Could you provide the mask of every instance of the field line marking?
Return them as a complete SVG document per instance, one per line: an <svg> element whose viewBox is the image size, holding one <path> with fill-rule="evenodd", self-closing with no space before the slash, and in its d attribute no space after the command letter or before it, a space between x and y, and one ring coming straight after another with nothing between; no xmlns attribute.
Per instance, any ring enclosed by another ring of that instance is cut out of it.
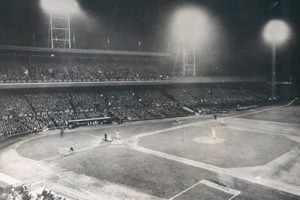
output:
<svg viewBox="0 0 300 200"><path fill-rule="evenodd" d="M101 139L103 139L103 137L92 135L87 133L81 132L79 132L77 133L83 135L96 138Z"/></svg>
<svg viewBox="0 0 300 200"><path fill-rule="evenodd" d="M223 128L226 128L240 131L244 131L248 132L257 133L269 135L285 136L288 136L285 134L273 132L269 132L266 130L253 129L245 127L244 129L244 127L240 127L234 126L229 125L229 126ZM244 134L248 134L246 133L241 133Z"/></svg>
<svg viewBox="0 0 300 200"><path fill-rule="evenodd" d="M206 180L202 180L198 182L186 189L174 196L169 199L170 200L172 200L176 198L186 192L190 190L196 186L200 184L207 185L205 186L211 187L215 189L219 190L225 193L233 195L229 200L231 200L240 194L242 192L233 189L222 186L218 186L217 184L210 182Z"/></svg>
<svg viewBox="0 0 300 200"><path fill-rule="evenodd" d="M273 130L269 132L268 131L268 130L257 129L253 128L253 129L245 127L241 127L229 125L229 126L223 128L226 128L240 131L244 131L249 132L262 134L275 136L279 136L286 137L292 140L294 140L296 141L295 138L300 138L299 136L299 132L297 131L290 131L285 133L279 132L275 132L278 130ZM242 133L245 134L249 134L247 133ZM298 135L293 135L296 134L297 134L298 132ZM294 136L294 139L293 138Z"/></svg>
<svg viewBox="0 0 300 200"><path fill-rule="evenodd" d="M235 120L245 121L249 121L247 120L255 122L260 122L272 124L279 125L294 126L300 126L300 124L292 123L279 122L273 121L262 120L256 119L240 118L236 118Z"/></svg>
<svg viewBox="0 0 300 200"><path fill-rule="evenodd" d="M232 200L233 199L241 193L239 190L235 195L228 199L228 200Z"/></svg>
<svg viewBox="0 0 300 200"><path fill-rule="evenodd" d="M130 139L137 140L138 142L139 138L156 134L173 130L181 129L181 128L198 125L201 124L211 123L216 121L217 120L210 119L209 120L197 122L194 122L178 126L174 127L168 128L163 129L151 132L139 134L132 137ZM252 112L232 116L224 117L224 119L238 118L242 116L250 115L254 114L268 111L278 109L289 106L296 100L293 100L287 104L270 108Z"/></svg>
<svg viewBox="0 0 300 200"><path fill-rule="evenodd" d="M234 195L240 192L240 191L234 189L218 184L215 183L210 181L205 180L201 180L201 182L202 184L207 186L218 190L228 194Z"/></svg>
<svg viewBox="0 0 300 200"><path fill-rule="evenodd" d="M45 167L38 162L37 161L37 165L50 173L56 176L62 180L63 180L69 183L69 184L73 185L81 190L94 197L97 199L99 199L99 197L92 193L84 189L70 181L55 173L51 170Z"/></svg>
<svg viewBox="0 0 300 200"><path fill-rule="evenodd" d="M234 178L252 183L261 185L274 189L292 194L299 196L300 196L300 187L295 186L276 181L272 180L259 180L252 177L246 174L242 173L238 173L229 169L223 168L222 168L204 163L177 156L172 155L165 153L153 150L138 146L130 145L128 146L138 151L148 154L156 156L177 162L185 164L196 167L213 172L227 175Z"/></svg>
<svg viewBox="0 0 300 200"><path fill-rule="evenodd" d="M268 111L278 109L289 106L296 100L293 100L287 104L279 106L272 107L267 109L264 109L256 111L251 112L238 115L226 117L223 118L229 118L227 119L232 118L237 118L243 116L255 114Z"/></svg>
<svg viewBox="0 0 300 200"><path fill-rule="evenodd" d="M203 180L200 181L186 189L178 194L170 198L169 200L172 200L176 198L189 190L198 185L202 183L201 181Z"/></svg>
<svg viewBox="0 0 300 200"><path fill-rule="evenodd" d="M86 147L75 151L71 154L76 153L77 153L92 149L103 145L100 144L98 145L93 145L95 146ZM57 156L48 157L50 158L43 159L37 162L47 161L50 161L56 159L56 158L65 157L61 155L55 155Z"/></svg>
<svg viewBox="0 0 300 200"><path fill-rule="evenodd" d="M74 183L58 175L51 170L45 167L38 162L37 161L38 166L52 174L53 174L59 178L69 183L69 184L76 185Z"/></svg>

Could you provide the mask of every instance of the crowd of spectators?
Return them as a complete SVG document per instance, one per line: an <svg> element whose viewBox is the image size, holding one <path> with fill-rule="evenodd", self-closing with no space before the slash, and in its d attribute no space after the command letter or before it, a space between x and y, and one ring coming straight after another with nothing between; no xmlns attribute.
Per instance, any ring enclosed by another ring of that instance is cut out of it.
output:
<svg viewBox="0 0 300 200"><path fill-rule="evenodd" d="M69 102L69 99L67 94L63 93L36 93L34 94L25 94L25 96L28 100L32 107L34 107L35 111L38 112L49 112L49 111L53 112L58 111L62 111L71 110L72 108Z"/></svg>
<svg viewBox="0 0 300 200"><path fill-rule="evenodd" d="M16 116L12 116L7 119L2 119L0 122L0 138L3 137L11 136L16 134L25 133L33 133L41 130L47 127L48 127L48 121L45 119L38 116L31 116L27 115L29 116L20 116L22 117Z"/></svg>
<svg viewBox="0 0 300 200"><path fill-rule="evenodd" d="M33 194L32 196L30 193L30 192L27 187L23 184L20 188L11 188L10 192L6 193L4 193L0 196L0 200L34 200Z"/></svg>
<svg viewBox="0 0 300 200"><path fill-rule="evenodd" d="M161 118L166 118L182 116L186 116L192 114L182 108L174 101L170 99L160 92L156 90L136 91L130 91L112 92L108 93L107 98L108 96L108 102L110 110L109 110L112 115L116 116L124 121L128 121L145 120Z"/></svg>
<svg viewBox="0 0 300 200"><path fill-rule="evenodd" d="M194 115L188 110L191 109L201 114L207 114L225 112L238 106L243 106L256 105L267 100L266 96L258 94L252 91L240 88L238 89L232 89L217 87L207 87L203 88L197 87L182 88L178 87L176 88L133 90L124 89L111 91L103 90L84 91L52 92L47 93L37 92L28 92L20 94L0 94L0 138L22 133L33 133L48 128L67 126L69 120L77 120L108 117L114 120L129 121L134 121L156 119Z"/></svg>
<svg viewBox="0 0 300 200"><path fill-rule="evenodd" d="M34 200L66 200L66 198L56 194L50 190L44 188L44 189L41 194L37 194Z"/></svg>
<svg viewBox="0 0 300 200"><path fill-rule="evenodd" d="M245 89L241 88L236 89L232 89L217 87L206 87L202 88L196 87L192 87L188 88L176 88L170 89L165 91L168 95L172 97L177 101L184 106L191 108L201 114L206 114L227 112L228 110L236 108L238 106L246 106L257 105L263 102L267 101L267 96L259 94L250 90Z"/></svg>
<svg viewBox="0 0 300 200"><path fill-rule="evenodd" d="M6 194L7 193L3 193L0 197L0 200L66 200L68 199L60 195L56 194L50 190L44 188L44 190L40 193L42 194L32 194L26 186L24 183L21 187L17 188L12 188L10 192Z"/></svg>
<svg viewBox="0 0 300 200"><path fill-rule="evenodd" d="M0 112L1 116L0 123L0 138L9 136L14 135L18 133L27 133L36 130L40 130L48 126L47 120L40 116L36 115L30 106L22 95L14 94L16 95L10 94L2 94L0 97Z"/></svg>
<svg viewBox="0 0 300 200"><path fill-rule="evenodd" d="M9 82L14 83L19 82L26 81L28 80L28 76L26 70L26 69L23 64L9 63L0 63L0 81L3 82Z"/></svg>
<svg viewBox="0 0 300 200"><path fill-rule="evenodd" d="M26 68L24 72L27 76L27 81L32 81L30 80L47 82L54 80L60 81L64 80L68 80L68 75L67 70L65 66L61 64L43 64L41 65L31 65L31 66Z"/></svg>
<svg viewBox="0 0 300 200"><path fill-rule="evenodd" d="M78 82L79 81L103 81L107 80L107 79L103 73L100 65L84 64L86 65L78 64L76 65L66 65L66 70L69 76L69 78L70 80Z"/></svg>
<svg viewBox="0 0 300 200"><path fill-rule="evenodd" d="M14 110L17 110L19 115L27 114L31 114L33 113L31 108L30 107L27 103L26 100L19 95L6 94L4 95L0 95L0 113L8 114L9 113L14 112Z"/></svg>
<svg viewBox="0 0 300 200"><path fill-rule="evenodd" d="M173 88L171 89L165 90L165 93L169 96L176 100L178 102L185 106L189 107L193 107L198 104L198 99L197 99L187 92L186 89L180 88Z"/></svg>
<svg viewBox="0 0 300 200"><path fill-rule="evenodd" d="M164 74L158 66L152 65L124 64L56 64L42 63L27 65L20 63L12 63L0 62L0 82L10 83L23 82L88 82L111 81L143 81L166 80L168 79L168 76Z"/></svg>

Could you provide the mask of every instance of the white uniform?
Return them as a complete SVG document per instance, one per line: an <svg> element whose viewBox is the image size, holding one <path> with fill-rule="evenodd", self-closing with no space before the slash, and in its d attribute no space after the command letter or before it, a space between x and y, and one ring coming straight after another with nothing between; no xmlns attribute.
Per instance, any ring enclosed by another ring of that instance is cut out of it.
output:
<svg viewBox="0 0 300 200"><path fill-rule="evenodd" d="M216 137L216 133L214 127L212 130L212 136L214 140Z"/></svg>
<svg viewBox="0 0 300 200"><path fill-rule="evenodd" d="M118 130L116 132L116 138L117 140L120 139L120 134Z"/></svg>

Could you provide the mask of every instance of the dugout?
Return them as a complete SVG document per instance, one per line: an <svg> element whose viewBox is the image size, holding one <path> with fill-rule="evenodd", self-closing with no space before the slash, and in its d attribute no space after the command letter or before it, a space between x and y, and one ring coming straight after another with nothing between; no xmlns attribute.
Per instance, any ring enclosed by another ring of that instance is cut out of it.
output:
<svg viewBox="0 0 300 200"><path fill-rule="evenodd" d="M68 122L68 128L75 128L81 126L85 126L99 124L110 124L112 123L112 119L109 117L103 117L99 118L92 118L86 119L70 120Z"/></svg>

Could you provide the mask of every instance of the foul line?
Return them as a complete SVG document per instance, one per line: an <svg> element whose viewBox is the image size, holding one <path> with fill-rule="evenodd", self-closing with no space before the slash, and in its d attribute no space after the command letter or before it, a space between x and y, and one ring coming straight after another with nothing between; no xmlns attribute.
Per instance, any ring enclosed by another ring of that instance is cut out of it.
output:
<svg viewBox="0 0 300 200"><path fill-rule="evenodd" d="M76 151L72 151L74 152L68 155L72 155L72 154L81 152L92 149L103 145L95 145L93 146L87 147L80 149ZM48 161L54 160L61 157L66 157L62 155L57 155L52 157L50 157L39 161L37 162ZM66 156L68 156L67 154Z"/></svg>
<svg viewBox="0 0 300 200"><path fill-rule="evenodd" d="M226 169L200 162L181 157L172 155L165 153L153 150L138 146L130 145L128 146L132 148L132 149L148 154L177 162L185 164L206 170L212 172L219 174L223 174L234 178L252 183L261 185L274 189L299 196L300 196L300 189L299 187L274 180L268 180L256 179L244 173L238 173L229 169Z"/></svg>
<svg viewBox="0 0 300 200"><path fill-rule="evenodd" d="M184 193L196 186L202 183L200 180L199 182L191 186L185 190L174 196L169 199L170 200L172 200Z"/></svg>
<svg viewBox="0 0 300 200"><path fill-rule="evenodd" d="M43 169L56 176L62 180L63 180L67 182L72 185L73 185L83 191L97 199L99 199L99 197L92 193L91 193L88 191L82 188L70 181L55 173L51 170L45 167L38 162L36 162L38 166L39 166Z"/></svg>
<svg viewBox="0 0 300 200"><path fill-rule="evenodd" d="M76 132L79 134L87 136L96 138L101 139L103 139L103 137L97 136L83 132Z"/></svg>
<svg viewBox="0 0 300 200"><path fill-rule="evenodd" d="M235 195L239 192L240 192L240 191L227 187L226 187L222 185L220 185L216 183L211 182L206 180L202 180L201 182L202 184L207 186L218 190L228 194Z"/></svg>
<svg viewBox="0 0 300 200"><path fill-rule="evenodd" d="M237 118L234 120L247 121L252 121L257 123L259 122L272 124L277 125L292 126L300 126L300 124L293 123L283 122L271 121L265 120L255 119L241 118Z"/></svg>
<svg viewBox="0 0 300 200"><path fill-rule="evenodd" d="M227 117L223 117L226 118L236 118L244 116L249 115L255 114L268 111L278 109L289 106L293 103L294 103L295 100L292 100L292 101L285 105L273 107L272 108L264 109L258 111L254 111L250 113L246 113L238 115Z"/></svg>
<svg viewBox="0 0 300 200"><path fill-rule="evenodd" d="M211 120L196 122L194 122L178 126L170 128L163 129L152 132L144 133L137 135L134 136L130 138L132 143L132 139L135 146L136 145L139 139L139 138L156 134L173 130L180 129L186 127L192 126L194 125L198 126L206 123L213 123L217 121L215 120L209 119ZM231 116L225 117L223 118L229 119L234 118L238 118L243 116L250 115L254 114L268 111L278 109L289 106L296 100L292 100L292 101L285 105L274 107L257 111L252 112L250 113L246 113L238 115Z"/></svg>
<svg viewBox="0 0 300 200"><path fill-rule="evenodd" d="M227 200L231 200L237 196L241 193L240 191L229 188L222 186L216 184L205 180L202 180L198 182L186 189L174 196L169 199L170 200L172 200L185 193L190 190L196 186L200 184L202 184L206 186L210 187L223 192L229 194L234 195Z"/></svg>
<svg viewBox="0 0 300 200"><path fill-rule="evenodd" d="M232 200L233 199L241 193L239 190L236 194L229 199L227 200Z"/></svg>
<svg viewBox="0 0 300 200"><path fill-rule="evenodd" d="M300 191L298 187L293 187L289 185L274 181L268 181L262 182L254 179L247 176L241 176L241 174L235 174L229 171L215 166L211 166L206 164L167 154L160 152L158 152L141 147L137 145L138 140L142 137L172 130L178 129L196 124L201 124L215 122L215 120L208 120L206 121L196 122L175 127L161 130L153 132L137 135L131 138L133 140L133 144L128 145L135 149L142 152L160 157L167 159L172 160L192 166L198 167L210 171L217 173L222 173L242 180L247 181L258 184L289 193L300 195ZM40 162L53 159L60 157L61 156L53 156L55 157L48 158L37 162L38 165L45 170L53 174L59 178L75 186L81 190L93 196L97 199L99 199L99 197L74 184L74 183L62 177L50 170L40 164ZM249 115L255 114L272 110L278 109L289 106L296 100L294 100L289 103L285 105L270 108L243 114L233 116L223 117L228 119L232 118L236 118ZM177 197L201 183L200 181L168 200L172 200ZM100 145L84 148L74 152L79 152L91 149L100 146ZM79 133L81 134L99 138L99 137L83 133ZM240 194L238 193L228 200L231 200ZM22 142L24 143L34 138L30 138ZM41 135L37 137L43 137L46 135ZM59 133L53 133L54 135ZM289 191L293 189L293 192ZM280 187L285 186L282 188Z"/></svg>

